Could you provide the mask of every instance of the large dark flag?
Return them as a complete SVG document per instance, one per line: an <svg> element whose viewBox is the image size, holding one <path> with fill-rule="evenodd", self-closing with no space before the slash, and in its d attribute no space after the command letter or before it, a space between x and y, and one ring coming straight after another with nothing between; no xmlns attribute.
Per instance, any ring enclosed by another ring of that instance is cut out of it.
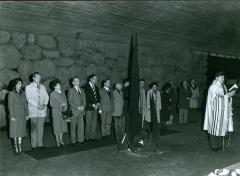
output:
<svg viewBox="0 0 240 176"><path fill-rule="evenodd" d="M140 93L139 78L139 71L138 54L138 50L137 33L133 33L131 37L130 50L129 57L128 72L128 76L130 84L129 97L129 115L127 119L126 120L126 125L127 133L129 140L130 144L133 144L135 138L136 139L140 133L141 127L141 120L139 113L139 97Z"/></svg>

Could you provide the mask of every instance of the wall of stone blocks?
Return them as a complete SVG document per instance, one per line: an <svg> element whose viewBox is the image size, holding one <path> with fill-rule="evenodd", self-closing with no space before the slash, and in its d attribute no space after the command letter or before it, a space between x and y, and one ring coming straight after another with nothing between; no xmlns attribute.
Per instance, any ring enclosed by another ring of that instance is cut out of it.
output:
<svg viewBox="0 0 240 176"><path fill-rule="evenodd" d="M129 45L99 41L100 40L76 39L61 36L45 35L29 33L0 31L0 119L0 126L6 126L6 117L4 103L4 99L7 92L7 86L9 81L17 77L21 77L24 81L25 86L28 82L28 77L32 72L37 71L41 73L43 77L43 82L50 93L49 82L55 78L58 78L62 81L64 90L69 87L69 79L74 76L79 76L82 86L86 81L87 75L93 73L97 74L100 83L104 78L109 78L114 82L120 81L127 76L127 72L129 49ZM187 45L175 46L177 45L167 45L163 42L157 46L140 46L138 49L139 54L140 76L148 82L157 81L160 87L168 81L173 81L177 87L182 80L188 80L192 77L197 78L201 90L205 89L207 63L206 56L194 54Z"/></svg>

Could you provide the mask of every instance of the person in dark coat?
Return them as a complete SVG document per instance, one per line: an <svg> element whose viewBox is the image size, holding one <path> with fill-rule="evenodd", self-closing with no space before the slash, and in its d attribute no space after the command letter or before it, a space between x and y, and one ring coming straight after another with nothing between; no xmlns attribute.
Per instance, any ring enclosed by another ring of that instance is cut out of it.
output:
<svg viewBox="0 0 240 176"><path fill-rule="evenodd" d="M62 112L67 110L67 100L64 91L61 90L61 82L57 79L56 79L51 82L51 88L54 89L51 93L50 96L50 105L52 108L53 127L54 134L56 138L57 146L64 145L63 138L62 140L63 134L67 132L67 122L63 119L62 114Z"/></svg>
<svg viewBox="0 0 240 176"><path fill-rule="evenodd" d="M26 119L28 119L28 109L27 104L26 97L23 91L22 90L22 81L20 78L16 78L10 82L10 90L11 90L8 95L8 105L10 124L10 138L11 138L13 142L14 150L16 154L21 153L22 149L21 147L22 137L26 137Z"/></svg>
<svg viewBox="0 0 240 176"><path fill-rule="evenodd" d="M160 114L161 112L161 123L163 128L167 128L167 125L170 124L170 115L171 101L171 97L169 92L171 88L171 85L168 83L164 85L162 90L161 95L162 108Z"/></svg>
<svg viewBox="0 0 240 176"><path fill-rule="evenodd" d="M186 81L183 81L180 87L179 88L179 98L178 102L179 112L179 122L180 124L187 123L188 121L188 117L189 103L191 96L191 92L188 86Z"/></svg>
<svg viewBox="0 0 240 176"><path fill-rule="evenodd" d="M98 114L100 103L100 95L97 85L96 87L97 80L97 76L94 74L90 74L92 75L89 75L87 80L88 82L83 86L84 92L85 90L86 102L86 120L85 139L87 140L91 139L93 140L97 139L97 122Z"/></svg>

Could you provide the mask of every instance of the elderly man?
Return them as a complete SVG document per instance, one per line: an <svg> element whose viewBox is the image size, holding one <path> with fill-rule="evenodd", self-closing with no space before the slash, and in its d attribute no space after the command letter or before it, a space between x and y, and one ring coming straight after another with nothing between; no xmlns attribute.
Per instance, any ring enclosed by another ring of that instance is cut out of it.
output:
<svg viewBox="0 0 240 176"><path fill-rule="evenodd" d="M40 83L41 81L41 74L37 72L36 72L31 75L31 82L30 84L26 86L25 91L28 104L29 116L31 119L31 144L33 151L37 147L43 147L43 143L42 141L44 128L44 124L45 118L47 114L47 106L49 99L48 93L47 92L45 86Z"/></svg>
<svg viewBox="0 0 240 176"><path fill-rule="evenodd" d="M211 149L211 150L218 151L224 151L224 137L227 133L228 132L232 132L233 130L232 113L232 97L235 93L235 91L228 92L224 84L224 75L221 71L215 74L215 79L211 85L208 90L208 95L206 105L205 118L204 125L203 129L207 131L209 135L209 145Z"/></svg>

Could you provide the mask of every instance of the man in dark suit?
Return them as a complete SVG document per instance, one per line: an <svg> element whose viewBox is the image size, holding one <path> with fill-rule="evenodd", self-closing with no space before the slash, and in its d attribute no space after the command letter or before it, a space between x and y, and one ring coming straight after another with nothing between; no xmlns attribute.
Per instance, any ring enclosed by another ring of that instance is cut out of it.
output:
<svg viewBox="0 0 240 176"><path fill-rule="evenodd" d="M101 121L101 132L103 137L106 136L110 136L111 132L112 113L113 109L111 98L112 100L112 94L110 88L111 83L109 79L107 79L102 82L103 85L101 86L103 87L100 91L100 95L101 99L100 103Z"/></svg>
<svg viewBox="0 0 240 176"><path fill-rule="evenodd" d="M71 130L71 143L74 144L76 143L76 127L77 129L77 142L81 143L84 142L84 124L83 117L86 105L86 102L84 90L79 87L80 84L79 79L78 77L73 77L71 82L73 86L70 90L69 88L68 97L68 102L72 111L73 115L73 116L71 119L71 124L70 122Z"/></svg>
<svg viewBox="0 0 240 176"><path fill-rule="evenodd" d="M96 136L97 126L97 122L98 112L100 104L100 96L98 88L96 85L97 81L97 77L95 74L91 74L93 75L88 76L87 82L83 87L86 97L86 122L85 139L87 140L92 139L96 139L97 135Z"/></svg>

